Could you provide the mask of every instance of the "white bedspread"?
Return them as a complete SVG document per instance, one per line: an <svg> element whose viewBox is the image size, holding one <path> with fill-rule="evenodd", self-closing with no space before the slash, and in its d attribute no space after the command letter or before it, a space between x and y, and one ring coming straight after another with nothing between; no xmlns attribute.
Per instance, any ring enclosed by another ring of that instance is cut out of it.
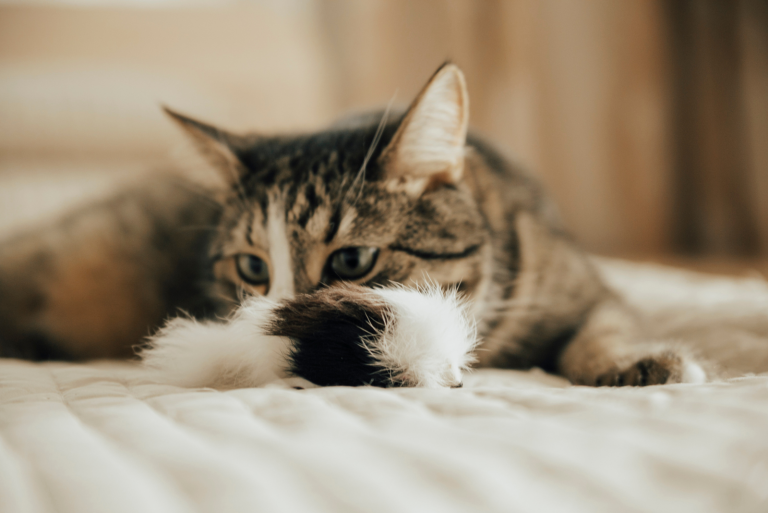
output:
<svg viewBox="0 0 768 513"><path fill-rule="evenodd" d="M226 391L183 389L149 383L137 368L125 363L41 364L0 359L0 513L63 512L67 513L174 512L449 512L458 511L603 512L768 512L768 374L706 384L617 389L572 387L560 379L537 372L483 370L466 377L463 390L336 388L297 390L279 387ZM731 376L768 368L768 287L763 280L714 279L648 266L602 262L606 278L649 315L660 334L690 340L720 354Z"/></svg>
<svg viewBox="0 0 768 513"><path fill-rule="evenodd" d="M538 372L480 370L468 378L464 390L326 388L299 391L279 388L220 391L181 389L147 383L130 365L102 364L80 365L0 362L0 511L5 513L49 511L76 512L250 512L283 511L449 512L453 511L768 512L768 376L740 378L723 383L627 389L594 389L572 386Z"/></svg>

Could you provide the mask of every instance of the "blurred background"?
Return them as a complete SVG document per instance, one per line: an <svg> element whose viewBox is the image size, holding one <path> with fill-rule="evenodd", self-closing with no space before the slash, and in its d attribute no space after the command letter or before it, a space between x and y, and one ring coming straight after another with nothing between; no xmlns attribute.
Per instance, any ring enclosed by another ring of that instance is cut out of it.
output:
<svg viewBox="0 0 768 513"><path fill-rule="evenodd" d="M237 130L276 131L317 129L348 111L383 106L391 99L406 105L441 62L450 57L465 70L470 91L472 124L542 179L556 199L568 226L588 249L601 254L662 261L725 272L768 271L768 2L761 0L267 0L256 1L92 0L0 1L0 198L6 222L49 210L56 200L36 201L37 192L23 184L43 184L63 198L79 195L83 183L71 178L86 175L98 181L116 173L129 173L165 159L180 137L158 109L160 102L199 118Z"/></svg>

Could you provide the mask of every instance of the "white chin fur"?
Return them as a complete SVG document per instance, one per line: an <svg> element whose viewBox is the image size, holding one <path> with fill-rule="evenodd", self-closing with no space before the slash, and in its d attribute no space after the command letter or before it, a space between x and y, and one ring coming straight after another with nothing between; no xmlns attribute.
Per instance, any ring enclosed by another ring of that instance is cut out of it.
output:
<svg viewBox="0 0 768 513"><path fill-rule="evenodd" d="M150 339L150 348L141 353L144 364L153 379L159 382L188 387L204 387L229 388L262 386L273 381L287 377L287 357L291 344L289 338L266 335L264 328L272 319L273 302L265 298L250 298L241 306L233 317L225 322L198 321L185 318L175 318Z"/></svg>
<svg viewBox="0 0 768 513"><path fill-rule="evenodd" d="M416 289L410 289L402 287L384 288L374 290L391 308L393 318L382 332L366 340L366 347L381 368L389 373L393 382L408 386L432 387L461 386L461 373L475 360L472 351L477 344L476 328L467 311L466 306L455 291L444 292L437 285Z"/></svg>

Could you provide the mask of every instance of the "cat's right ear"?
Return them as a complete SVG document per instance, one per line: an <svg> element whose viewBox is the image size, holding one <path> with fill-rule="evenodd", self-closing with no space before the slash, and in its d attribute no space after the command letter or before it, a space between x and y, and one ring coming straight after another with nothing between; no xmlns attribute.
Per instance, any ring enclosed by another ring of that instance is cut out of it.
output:
<svg viewBox="0 0 768 513"><path fill-rule="evenodd" d="M441 184L455 183L462 179L464 168L464 156L469 117L469 100L463 72L455 65L449 62L439 68L412 103L398 129L388 146L382 152L379 161L385 172L385 177L396 187L402 187L413 194L419 194Z"/></svg>
<svg viewBox="0 0 768 513"><path fill-rule="evenodd" d="M218 128L186 116L174 111L166 106L162 106L164 111L182 130L188 137L193 144L197 152L216 172L216 185L232 186L238 182L245 171L243 164L236 154L234 148L239 137Z"/></svg>

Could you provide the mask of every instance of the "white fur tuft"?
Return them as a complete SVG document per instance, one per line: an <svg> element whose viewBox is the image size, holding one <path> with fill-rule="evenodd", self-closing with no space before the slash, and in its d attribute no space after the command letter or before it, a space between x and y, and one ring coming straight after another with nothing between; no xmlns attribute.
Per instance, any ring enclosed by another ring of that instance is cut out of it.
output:
<svg viewBox="0 0 768 513"><path fill-rule="evenodd" d="M685 362L683 365L683 369L681 379L681 383L699 384L708 382L706 373L700 365L692 362Z"/></svg>
<svg viewBox="0 0 768 513"><path fill-rule="evenodd" d="M201 322L186 318L177 318L170 321L150 340L150 348L140 353L144 364L153 379L160 382L188 387L236 388L262 386L270 382L287 377L287 356L291 346L290 338L266 335L265 327L272 319L272 310L276 303L264 298L249 298L232 318L224 322Z"/></svg>
<svg viewBox="0 0 768 513"><path fill-rule="evenodd" d="M461 372L474 362L472 351L478 343L475 324L468 312L465 302L461 300L455 290L444 292L437 284L417 289L399 287L375 289L375 293L384 300L391 309L393 317L387 324L383 332L370 337L366 341L366 347L381 368L389 372L392 381L409 386L434 387L455 386L461 385Z"/></svg>

